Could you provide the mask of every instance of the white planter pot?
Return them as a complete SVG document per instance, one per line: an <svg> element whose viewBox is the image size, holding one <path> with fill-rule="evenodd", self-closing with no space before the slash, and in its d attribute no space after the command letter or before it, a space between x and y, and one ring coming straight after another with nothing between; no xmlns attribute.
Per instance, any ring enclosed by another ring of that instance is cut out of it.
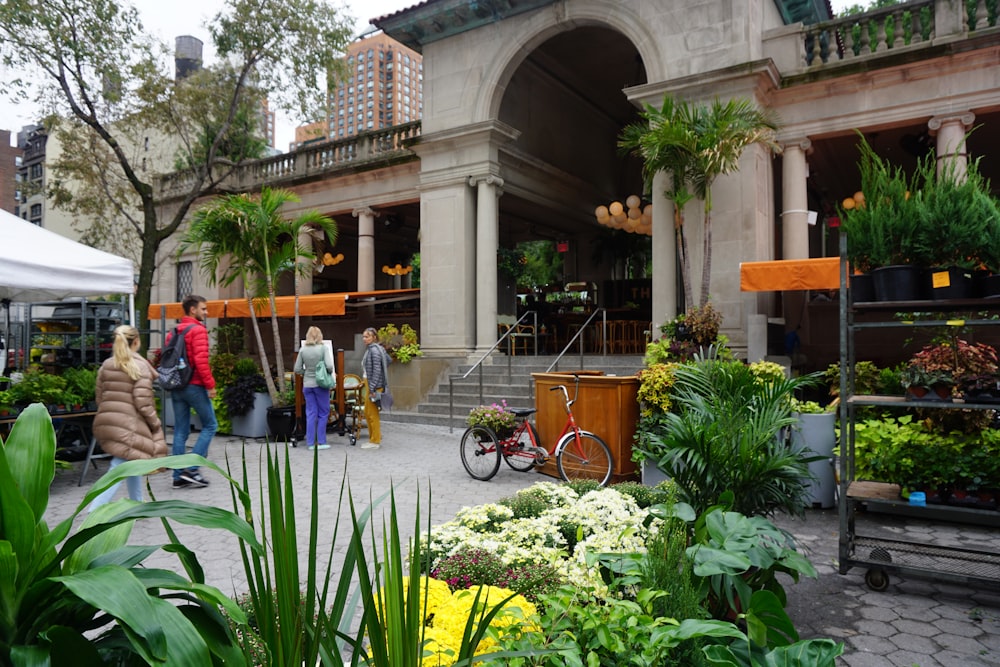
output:
<svg viewBox="0 0 1000 667"><path fill-rule="evenodd" d="M834 506L836 485L834 470L833 450L836 444L835 425L837 416L833 413L821 413L817 414L798 414L799 423L792 429L792 447L794 451L807 450L810 456L820 456L824 458L808 464L810 472L815 479L810 482L808 489L807 496L814 507L827 508Z"/></svg>
<svg viewBox="0 0 1000 667"><path fill-rule="evenodd" d="M666 473L660 470L651 460L647 459L642 461L641 476L641 481L643 485L650 486L655 486L660 483L669 479Z"/></svg>
<svg viewBox="0 0 1000 667"><path fill-rule="evenodd" d="M257 392L255 396L253 408L246 415L231 417L231 434L235 436L254 438L264 437L267 433L267 410L272 404L269 394L265 392Z"/></svg>

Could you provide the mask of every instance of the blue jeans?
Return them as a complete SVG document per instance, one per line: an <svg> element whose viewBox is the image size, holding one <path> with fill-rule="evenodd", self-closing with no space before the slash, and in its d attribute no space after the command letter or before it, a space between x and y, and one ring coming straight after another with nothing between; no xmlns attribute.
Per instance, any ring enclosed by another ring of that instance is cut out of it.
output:
<svg viewBox="0 0 1000 667"><path fill-rule="evenodd" d="M306 430L305 439L307 447L317 444L326 444L326 430L330 407L330 390L318 387L303 387L303 395L305 400L306 418Z"/></svg>
<svg viewBox="0 0 1000 667"><path fill-rule="evenodd" d="M204 386L190 384L183 388L171 392L175 423L172 450L172 455L180 455L186 453L187 442L190 431L190 411L192 407L202 422L202 428L193 448L192 453L206 457L209 446L218 426L211 400ZM174 479L179 479L182 470L176 469L172 472ZM193 467L188 470L196 471L198 467Z"/></svg>
<svg viewBox="0 0 1000 667"><path fill-rule="evenodd" d="M125 477L129 498L134 501L143 502L142 479L140 476ZM100 506L111 502L121 485L122 480L107 489L92 501L89 507L89 512ZM126 462L125 458L113 457L109 467L109 471L121 464Z"/></svg>

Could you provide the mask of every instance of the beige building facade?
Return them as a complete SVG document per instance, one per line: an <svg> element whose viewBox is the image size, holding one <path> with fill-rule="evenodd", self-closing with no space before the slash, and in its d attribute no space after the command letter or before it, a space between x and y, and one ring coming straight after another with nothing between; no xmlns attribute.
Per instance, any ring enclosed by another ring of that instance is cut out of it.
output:
<svg viewBox="0 0 1000 667"><path fill-rule="evenodd" d="M862 132L880 154L908 169L931 147L948 160L981 157L981 172L1000 184L995 148L1000 140L1000 33L983 0L977 0L971 19L963 4L949 0L916 0L849 19L798 21L781 0L526 0L522 2L430 0L376 21L383 32L423 56L423 120L314 146L246 166L227 187L234 191L256 191L264 184L294 189L304 201L292 211L313 208L337 218L344 261L316 276L309 287L316 292L392 287L378 269L420 252L420 343L427 356L462 357L488 349L497 339L497 312L504 312L507 289L497 271L497 251L527 240L548 239L563 244L565 282L600 282L610 277L608 230L595 222L594 207L638 193L653 203L652 319L655 326L685 309L678 284L671 204L663 198L663 174L644 192L640 162L618 151L621 129L638 120L642 104L659 106L666 94L701 103L740 97L777 113L781 155L756 147L743 154L738 172L718 179L713 187L711 300L724 317L723 331L740 354L760 356L768 318L783 319L787 331L822 326L799 297L740 292L740 262L837 255L836 205L859 189L857 132ZM702 273L701 206L694 202L685 210L693 277ZM171 301L176 287L161 268L154 300ZM163 210L184 183L163 182Z"/></svg>

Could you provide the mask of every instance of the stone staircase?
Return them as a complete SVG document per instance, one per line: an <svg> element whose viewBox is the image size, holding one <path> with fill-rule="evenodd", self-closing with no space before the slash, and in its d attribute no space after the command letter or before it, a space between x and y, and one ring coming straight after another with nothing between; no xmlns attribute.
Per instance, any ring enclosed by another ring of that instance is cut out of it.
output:
<svg viewBox="0 0 1000 667"><path fill-rule="evenodd" d="M413 423L450 426L456 429L466 429L465 418L471 408L504 400L512 407L534 407L534 385L531 373L545 372L555 359L555 355L523 356L510 357L499 353L486 360L482 368L482 400L480 400L480 369L475 370L466 379L459 379L471 368L471 364L462 364L452 371L454 391L452 417L450 417L449 379L446 374L434 390L412 411L393 410L382 413L382 420L389 422ZM633 375L643 367L643 357L639 355L584 355L582 369L599 370L608 375ZM569 373L582 368L579 355L563 356L554 372Z"/></svg>

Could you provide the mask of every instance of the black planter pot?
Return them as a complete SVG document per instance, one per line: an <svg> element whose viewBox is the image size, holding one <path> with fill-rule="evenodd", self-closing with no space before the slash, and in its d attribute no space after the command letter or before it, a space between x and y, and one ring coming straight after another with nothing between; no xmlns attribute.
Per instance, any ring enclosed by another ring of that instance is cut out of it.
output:
<svg viewBox="0 0 1000 667"><path fill-rule="evenodd" d="M876 300L875 293L874 277L870 274L855 274L850 277L850 295L852 303L872 302Z"/></svg>
<svg viewBox="0 0 1000 667"><path fill-rule="evenodd" d="M267 408L267 421L268 435L275 440L282 440L294 442L296 429L296 418L294 405L290 406L285 406L271 407Z"/></svg>
<svg viewBox="0 0 1000 667"><path fill-rule="evenodd" d="M957 267L933 269L926 271L925 288L931 299L935 300L964 299L973 298L974 292L973 277L971 271L964 270Z"/></svg>
<svg viewBox="0 0 1000 667"><path fill-rule="evenodd" d="M1000 298L1000 274L990 274L977 277L977 295L983 298Z"/></svg>
<svg viewBox="0 0 1000 667"><path fill-rule="evenodd" d="M910 265L894 265L874 269L871 273L873 277L876 301L910 301L919 300L921 296L921 272L918 267Z"/></svg>

